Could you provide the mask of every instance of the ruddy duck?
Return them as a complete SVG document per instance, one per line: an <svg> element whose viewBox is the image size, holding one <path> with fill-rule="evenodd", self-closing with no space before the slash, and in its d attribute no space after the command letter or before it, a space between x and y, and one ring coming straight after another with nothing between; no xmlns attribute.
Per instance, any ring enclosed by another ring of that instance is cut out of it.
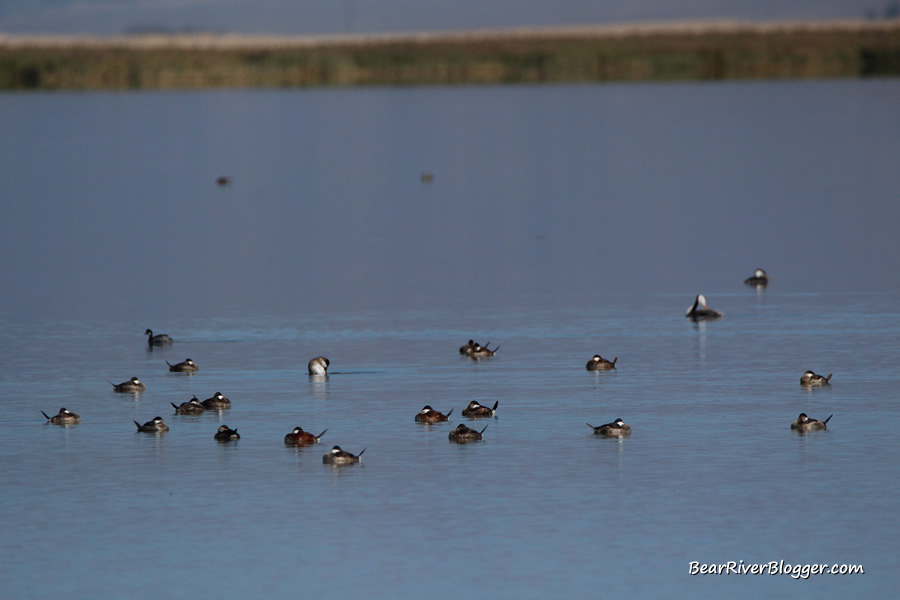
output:
<svg viewBox="0 0 900 600"><path fill-rule="evenodd" d="M687 311L685 316L694 320L709 319L715 319L724 316L724 313L714 309L708 308L706 299L703 294L698 294L694 303Z"/></svg>
<svg viewBox="0 0 900 600"><path fill-rule="evenodd" d="M422 423L434 423L448 421L449 417L455 409L451 408L446 415L432 409L430 405L426 405L420 412L415 415L415 421Z"/></svg>
<svg viewBox="0 0 900 600"><path fill-rule="evenodd" d="M322 356L319 356L309 361L308 366L308 371L309 375L322 376L327 375L327 370L330 364L330 360Z"/></svg>
<svg viewBox="0 0 900 600"><path fill-rule="evenodd" d="M222 187L228 186L231 182L231 178L227 176L221 176L216 179L216 183L220 186L224 186Z"/></svg>
<svg viewBox="0 0 900 600"><path fill-rule="evenodd" d="M791 427L792 430L797 430L802 432L816 430L823 430L827 429L827 422L831 419L833 415L831 415L823 421L817 421L819 420L809 418L805 413L800 413L798 419L792 422Z"/></svg>
<svg viewBox="0 0 900 600"><path fill-rule="evenodd" d="M175 409L175 414L194 415L203 413L206 409L195 395L190 401L185 402L180 405L176 405L170 402Z"/></svg>
<svg viewBox="0 0 900 600"><path fill-rule="evenodd" d="M462 415L466 417L479 418L495 416L499 401L495 402L492 408L488 408L475 401L471 401L466 408L462 410Z"/></svg>
<svg viewBox="0 0 900 600"><path fill-rule="evenodd" d="M190 358L186 358L185 361L173 365L166 361L167 366L168 364L170 372L196 372L200 369L195 362Z"/></svg>
<svg viewBox="0 0 900 600"><path fill-rule="evenodd" d="M463 355L469 355L474 347L480 345L473 341L475 340L470 339L467 343L460 347L459 353ZM487 345L491 344L489 341Z"/></svg>
<svg viewBox="0 0 900 600"><path fill-rule="evenodd" d="M830 385L830 380L832 376L832 372L825 376L818 375L808 369L801 377L800 382L802 386L809 387L815 387L827 385Z"/></svg>
<svg viewBox="0 0 900 600"><path fill-rule="evenodd" d="M115 384L107 380L113 387L115 392L124 393L131 393L142 392L146 390L146 386L136 377L132 377L129 381L118 384Z"/></svg>
<svg viewBox="0 0 900 600"><path fill-rule="evenodd" d="M328 464L340 465L356 463L360 462L362 454L365 452L365 448L357 455L344 451L340 447L336 445L327 453L323 457L323 463Z"/></svg>
<svg viewBox="0 0 900 600"><path fill-rule="evenodd" d="M59 412L52 417L41 411L43 415L47 418L50 423L62 425L75 424L80 423L81 419L79 415L64 408L60 408Z"/></svg>
<svg viewBox="0 0 900 600"><path fill-rule="evenodd" d="M482 346L476 343L468 354L469 358L476 359L480 359L484 358L493 357L500 346L497 346L494 350L490 350L487 346Z"/></svg>
<svg viewBox="0 0 900 600"><path fill-rule="evenodd" d="M152 420L147 422L142 425L136 421L133 421L137 427L137 431L140 432L154 433L165 432L169 430L169 426L165 423L161 417L157 416Z"/></svg>
<svg viewBox="0 0 900 600"><path fill-rule="evenodd" d="M237 429L231 429L226 425L220 425L216 433L213 438L218 441L223 442L235 441L240 439L240 435L238 434Z"/></svg>
<svg viewBox="0 0 900 600"><path fill-rule="evenodd" d="M743 280L746 285L756 286L760 286L765 287L768 283L768 278L766 272L762 269L756 269L753 276Z"/></svg>
<svg viewBox="0 0 900 600"><path fill-rule="evenodd" d="M631 427L625 423L621 418L617 418L614 422L595 427L586 422L586 424L594 430L594 434L607 437L623 437L631 435Z"/></svg>
<svg viewBox="0 0 900 600"><path fill-rule="evenodd" d="M482 435L487 426L480 431L477 431L468 427L464 424L461 424L449 433L448 437L450 441L460 443L482 440Z"/></svg>
<svg viewBox="0 0 900 600"><path fill-rule="evenodd" d="M300 426L296 426L293 431L285 435L284 442L287 445L305 445L316 444L320 442L320 438L327 432L327 429L323 431L317 436L305 431Z"/></svg>
<svg viewBox="0 0 900 600"><path fill-rule="evenodd" d="M212 397L200 402L205 409L224 409L231 408L231 401L220 392L216 392Z"/></svg>
<svg viewBox="0 0 900 600"><path fill-rule="evenodd" d="M601 371L615 369L615 365L617 360L616 356L613 361L609 361L603 358L599 355L594 355L591 360L589 360L585 368L590 371Z"/></svg>
<svg viewBox="0 0 900 600"><path fill-rule="evenodd" d="M163 346L172 344L173 342L172 338L166 334L162 334L154 335L151 329L148 328L145 333L148 337L148 345L152 347L153 346Z"/></svg>

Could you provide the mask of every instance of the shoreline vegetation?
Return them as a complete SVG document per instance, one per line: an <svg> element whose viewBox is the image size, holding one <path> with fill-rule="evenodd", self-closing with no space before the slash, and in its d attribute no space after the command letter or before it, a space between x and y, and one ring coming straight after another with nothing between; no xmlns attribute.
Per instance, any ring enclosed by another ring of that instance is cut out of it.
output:
<svg viewBox="0 0 900 600"><path fill-rule="evenodd" d="M273 36L226 34L147 34L104 37L74 36L11 35L0 33L0 90L80 90L262 88L375 85L429 85L638 81L680 81L883 77L900 77L900 20L762 23L723 21L508 29L398 34Z"/></svg>

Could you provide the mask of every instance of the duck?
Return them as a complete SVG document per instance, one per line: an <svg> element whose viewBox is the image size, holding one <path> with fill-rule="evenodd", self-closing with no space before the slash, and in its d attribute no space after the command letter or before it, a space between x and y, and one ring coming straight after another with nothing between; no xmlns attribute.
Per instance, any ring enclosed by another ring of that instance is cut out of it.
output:
<svg viewBox="0 0 900 600"><path fill-rule="evenodd" d="M803 432L817 430L827 430L827 422L832 418L833 414L823 421L817 421L819 420L809 418L805 413L800 413L797 420L793 421L791 424L791 429Z"/></svg>
<svg viewBox="0 0 900 600"><path fill-rule="evenodd" d="M698 294L693 304L687 311L685 316L694 320L709 319L716 319L724 316L724 313L714 309L708 308L706 297L702 294Z"/></svg>
<svg viewBox="0 0 900 600"><path fill-rule="evenodd" d="M830 385L830 380L832 376L832 372L825 376L819 375L808 369L801 377L800 384L805 387L816 387Z"/></svg>
<svg viewBox="0 0 900 600"><path fill-rule="evenodd" d="M362 454L366 451L365 447L358 455L354 455L341 449L340 446L335 445L330 451L323 456L323 463L327 464L340 465L356 463L360 462Z"/></svg>
<svg viewBox="0 0 900 600"><path fill-rule="evenodd" d="M205 409L226 409L231 408L232 402L220 392L216 392L213 396L200 402Z"/></svg>
<svg viewBox="0 0 900 600"><path fill-rule="evenodd" d="M471 339L468 342L459 348L459 354L469 356L475 347L480 347L480 344ZM490 342L485 345L489 347Z"/></svg>
<svg viewBox="0 0 900 600"><path fill-rule="evenodd" d="M320 439L327 431L327 429L318 434L317 436L305 431L299 426L297 426L289 433L284 436L284 441L285 445L308 445L320 443Z"/></svg>
<svg viewBox="0 0 900 600"><path fill-rule="evenodd" d="M178 405L170 402L170 403L175 409L175 414L192 415L201 414L206 411L206 408L195 395L191 400Z"/></svg>
<svg viewBox="0 0 900 600"><path fill-rule="evenodd" d="M756 269L752 276L744 280L745 285L758 286L765 287L768 283L768 277L766 273L763 269Z"/></svg>
<svg viewBox="0 0 900 600"><path fill-rule="evenodd" d="M318 356L310 360L308 364L308 371L309 375L319 376L323 376L327 375L327 370L330 365L330 360L322 356Z"/></svg>
<svg viewBox="0 0 900 600"><path fill-rule="evenodd" d="M181 362L174 365L171 364L167 361L165 361L168 366L171 372L182 372L191 373L199 371L198 365L190 358L186 358L185 360Z"/></svg>
<svg viewBox="0 0 900 600"><path fill-rule="evenodd" d="M223 442L235 441L240 439L240 434L238 434L237 429L230 429L228 426L223 424L219 427L217 431L214 435L214 439L218 441Z"/></svg>
<svg viewBox="0 0 900 600"><path fill-rule="evenodd" d="M594 355L588 362L586 365L586 369L590 371L601 371L615 369L615 365L618 357L614 357L613 362L603 358L599 355Z"/></svg>
<svg viewBox="0 0 900 600"><path fill-rule="evenodd" d="M41 411L48 421L50 423L62 425L75 424L80 423L81 419L81 416L65 408L60 408L59 412L52 417L48 415L43 411Z"/></svg>
<svg viewBox="0 0 900 600"><path fill-rule="evenodd" d="M154 335L151 329L148 328L145 333L148 337L148 344L150 347L157 346L161 346L170 345L173 343L173 339L167 334L162 334Z"/></svg>
<svg viewBox="0 0 900 600"><path fill-rule="evenodd" d="M493 357L500 346L495 347L495 349L491 350L486 346L482 346L476 343L467 354L468 357L476 360L484 358Z"/></svg>
<svg viewBox="0 0 900 600"><path fill-rule="evenodd" d="M480 431L477 431L468 427L464 424L461 424L449 433L448 437L451 442L462 443L481 440L483 439L482 434L486 430L487 426Z"/></svg>
<svg viewBox="0 0 900 600"><path fill-rule="evenodd" d="M585 423L594 430L594 434L607 437L623 437L631 435L631 427L624 422L621 418L617 418L614 422L595 427L588 423Z"/></svg>
<svg viewBox="0 0 900 600"><path fill-rule="evenodd" d="M137 427L137 432L156 433L165 432L169 430L169 426L165 423L161 417L157 416L152 420L147 422L142 425L136 421L133 421Z"/></svg>
<svg viewBox="0 0 900 600"><path fill-rule="evenodd" d="M231 181L231 177L227 176L220 176L216 178L216 183L220 186L224 187L230 185Z"/></svg>
<svg viewBox="0 0 900 600"><path fill-rule="evenodd" d="M499 401L496 401L492 408L485 407L476 401L471 401L466 408L462 410L462 415L466 417L479 418L490 417L495 416Z"/></svg>
<svg viewBox="0 0 900 600"><path fill-rule="evenodd" d="M420 412L415 415L415 421L422 423L434 423L448 421L449 417L455 408L451 408L446 414L443 414L438 411L433 410L430 405L426 405Z"/></svg>
<svg viewBox="0 0 900 600"><path fill-rule="evenodd" d="M107 380L113 387L115 392L122 393L133 393L146 391L146 385L136 377L132 377L130 380L119 384L115 384Z"/></svg>

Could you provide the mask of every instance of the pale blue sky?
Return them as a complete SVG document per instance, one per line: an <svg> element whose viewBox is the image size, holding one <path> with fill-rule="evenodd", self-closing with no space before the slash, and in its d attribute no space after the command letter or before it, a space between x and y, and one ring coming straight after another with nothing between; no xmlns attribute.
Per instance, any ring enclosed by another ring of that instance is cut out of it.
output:
<svg viewBox="0 0 900 600"><path fill-rule="evenodd" d="M610 23L688 19L782 20L860 18L869 15L882 15L889 6L898 6L895 0L615 0L601 2L594 0L0 0L0 32L87 33L114 34L136 29L201 29L226 32L295 34L302 33L415 31L517 26Z"/></svg>

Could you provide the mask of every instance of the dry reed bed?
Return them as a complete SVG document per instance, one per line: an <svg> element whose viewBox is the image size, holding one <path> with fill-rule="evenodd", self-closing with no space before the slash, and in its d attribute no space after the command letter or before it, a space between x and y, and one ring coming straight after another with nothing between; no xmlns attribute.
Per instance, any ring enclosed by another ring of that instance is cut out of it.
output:
<svg viewBox="0 0 900 600"><path fill-rule="evenodd" d="M461 32L329 36L155 35L99 37L20 36L0 35L0 89L103 89L249 87L286 87L343 85L393 85L532 82L850 77L900 75L900 21L838 21L834 22L762 23L715 22L465 31Z"/></svg>

